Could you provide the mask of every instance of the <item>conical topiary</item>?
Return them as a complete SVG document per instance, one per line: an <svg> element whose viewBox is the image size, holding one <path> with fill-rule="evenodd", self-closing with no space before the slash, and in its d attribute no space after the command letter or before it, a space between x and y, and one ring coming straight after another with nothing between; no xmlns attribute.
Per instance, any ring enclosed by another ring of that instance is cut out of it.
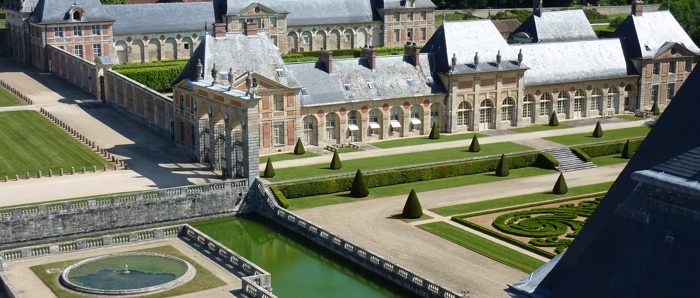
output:
<svg viewBox="0 0 700 298"><path fill-rule="evenodd" d="M367 196L369 195L369 191L364 178L360 170L358 169L352 184L351 191L350 193L352 197L358 198L362 198Z"/></svg>
<svg viewBox="0 0 700 298"><path fill-rule="evenodd" d="M631 148L630 144L630 140L627 140L624 146L621 154L622 156L622 158L629 159L633 154L632 148Z"/></svg>
<svg viewBox="0 0 700 298"><path fill-rule="evenodd" d="M342 168L342 164L337 151L335 151L330 165L330 169L335 170L341 169Z"/></svg>
<svg viewBox="0 0 700 298"><path fill-rule="evenodd" d="M476 134L475 134L472 139L472 141L469 148L469 152L478 152L482 149L480 149L480 145L477 137Z"/></svg>
<svg viewBox="0 0 700 298"><path fill-rule="evenodd" d="M431 131L429 135L429 139L438 139L440 138L440 134L438 128L437 123L433 123L433 125Z"/></svg>
<svg viewBox="0 0 700 298"><path fill-rule="evenodd" d="M509 164L505 156L505 154L502 154L498 165L496 171L496 175L500 177L505 177L509 175Z"/></svg>
<svg viewBox="0 0 700 298"><path fill-rule="evenodd" d="M558 126L559 124L559 123L556 112L552 112L552 116L551 114L549 121L549 126Z"/></svg>
<svg viewBox="0 0 700 298"><path fill-rule="evenodd" d="M568 187L565 179L563 173L560 173L560 175L554 186L553 190L553 193L558 194L566 194L568 191Z"/></svg>
<svg viewBox="0 0 700 298"><path fill-rule="evenodd" d="M266 165L264 172L264 177L267 178L271 178L275 176L275 171L271 161L271 158L268 157Z"/></svg>
<svg viewBox="0 0 700 298"><path fill-rule="evenodd" d="M593 132L593 137L599 138L603 137L603 130L601 126L599 121L598 121L595 128Z"/></svg>
<svg viewBox="0 0 700 298"><path fill-rule="evenodd" d="M423 214L422 208L414 189L412 189L408 197L403 209L402 214L403 217L413 219L420 218Z"/></svg>
<svg viewBox="0 0 700 298"><path fill-rule="evenodd" d="M300 138L298 138L298 139L295 146L294 153L296 155L303 155L305 152L305 150L302 142Z"/></svg>
<svg viewBox="0 0 700 298"><path fill-rule="evenodd" d="M654 103L652 107L652 111L654 116L656 116L660 115L660 109L659 111L658 101L654 101Z"/></svg>

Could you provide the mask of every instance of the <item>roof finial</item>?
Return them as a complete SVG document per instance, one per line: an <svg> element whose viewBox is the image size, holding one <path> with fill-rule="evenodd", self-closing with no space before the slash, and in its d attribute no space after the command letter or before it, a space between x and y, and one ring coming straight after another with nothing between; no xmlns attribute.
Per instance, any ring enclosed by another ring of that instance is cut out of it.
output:
<svg viewBox="0 0 700 298"><path fill-rule="evenodd" d="M476 52L474 58L474 68L477 69L479 64L479 59L478 52Z"/></svg>
<svg viewBox="0 0 700 298"><path fill-rule="evenodd" d="M452 70L455 71L456 69L457 64L457 60L456 53L453 53L453 58L452 56L451 62Z"/></svg>
<svg viewBox="0 0 700 298"><path fill-rule="evenodd" d="M199 81L203 79L202 77L203 75L202 70L203 72L203 67L201 63L201 59L199 59L197 60L196 71L196 81Z"/></svg>
<svg viewBox="0 0 700 298"><path fill-rule="evenodd" d="M496 57L496 59L497 67L500 68L501 64L502 57L500 53L500 51L499 49Z"/></svg>
<svg viewBox="0 0 700 298"><path fill-rule="evenodd" d="M533 15L538 17L542 17L541 16L543 5L543 0L533 0Z"/></svg>
<svg viewBox="0 0 700 298"><path fill-rule="evenodd" d="M228 74L228 81L229 85L228 90L230 91L232 89L233 81L234 81L232 68L230 68Z"/></svg>
<svg viewBox="0 0 700 298"><path fill-rule="evenodd" d="M522 49L519 50L518 59L518 65L520 66L522 64L523 58Z"/></svg>

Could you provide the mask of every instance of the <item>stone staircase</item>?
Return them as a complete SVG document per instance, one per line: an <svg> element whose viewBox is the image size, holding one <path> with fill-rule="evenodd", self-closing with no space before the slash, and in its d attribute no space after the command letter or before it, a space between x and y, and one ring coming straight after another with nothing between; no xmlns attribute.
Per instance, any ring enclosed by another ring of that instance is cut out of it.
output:
<svg viewBox="0 0 700 298"><path fill-rule="evenodd" d="M559 147L543 150L547 153L556 159L559 163L557 170L561 172L568 172L597 167L593 163L589 162L586 162L582 160L572 152L570 148L566 147Z"/></svg>

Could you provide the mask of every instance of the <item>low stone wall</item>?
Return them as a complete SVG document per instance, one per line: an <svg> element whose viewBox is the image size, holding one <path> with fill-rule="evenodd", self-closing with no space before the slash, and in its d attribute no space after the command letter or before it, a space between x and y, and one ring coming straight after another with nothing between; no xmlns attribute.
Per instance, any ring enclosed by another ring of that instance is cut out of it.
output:
<svg viewBox="0 0 700 298"><path fill-rule="evenodd" d="M19 207L0 209L0 247L20 243L96 232L121 228L134 227L200 218L235 214L242 211L243 200L248 191L248 180L234 180L220 183L172 188L117 195L74 200Z"/></svg>
<svg viewBox="0 0 700 298"><path fill-rule="evenodd" d="M94 95L97 94L97 80L95 63L83 59L52 45L47 45L47 54L49 58L48 63L48 70L53 74L64 79L73 84Z"/></svg>
<svg viewBox="0 0 700 298"><path fill-rule="evenodd" d="M257 212L276 223L333 252L359 265L368 270L386 278L398 285L422 297L435 297L452 298L463 297L457 293L420 276L407 269L396 264L379 255L364 249L349 241L302 218L295 214L280 207L267 187L258 179L251 190L257 197Z"/></svg>

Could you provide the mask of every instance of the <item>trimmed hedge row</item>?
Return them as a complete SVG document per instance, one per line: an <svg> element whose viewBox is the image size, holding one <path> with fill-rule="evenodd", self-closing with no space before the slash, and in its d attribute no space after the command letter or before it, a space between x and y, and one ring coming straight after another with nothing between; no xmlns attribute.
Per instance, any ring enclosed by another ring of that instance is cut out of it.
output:
<svg viewBox="0 0 700 298"><path fill-rule="evenodd" d="M313 61L318 59L318 55L319 51L304 51L306 52L301 52L286 54L281 55L285 62L302 62L300 61L287 61L290 60L304 58L314 58L311 60L303 60L306 61ZM331 50L334 58L341 58L362 57L362 48L353 48L351 49L345 49ZM400 54L404 54L404 46L399 46L397 47L375 47L375 52L377 56L395 55Z"/></svg>
<svg viewBox="0 0 700 298"><path fill-rule="evenodd" d="M287 209L290 205L289 201L286 198L282 192L274 185L269 185L270 188L273 193L273 194L277 201L283 208Z"/></svg>
<svg viewBox="0 0 700 298"><path fill-rule="evenodd" d="M466 218L495 213L522 209L557 203L566 202L574 200L583 199L587 198L594 197L598 200L602 200L602 198L608 191L601 191L603 192L598 192L569 197L564 198L533 203L522 205L518 205L514 206L482 211L459 215L454 216L457 217Z"/></svg>
<svg viewBox="0 0 700 298"><path fill-rule="evenodd" d="M539 255L549 258L553 258L557 255L542 249L533 246L498 232L489 229L474 223L468 221L462 218L452 217L451 219L461 224L473 229L491 236L509 243L532 252Z"/></svg>
<svg viewBox="0 0 700 298"><path fill-rule="evenodd" d="M429 166L366 174L364 177L369 188L385 186L452 177L495 171L501 158L489 158L442 165ZM288 199L349 191L352 184L353 177L339 177L276 185ZM554 169L551 160L545 157L541 157L544 153L530 153L518 155L507 156L511 168L516 169L535 165L542 168Z"/></svg>
<svg viewBox="0 0 700 298"><path fill-rule="evenodd" d="M163 67L178 66L183 68L189 60L170 60L168 61L155 61L147 63L130 63L113 65L112 70L118 71L128 69L146 68Z"/></svg>
<svg viewBox="0 0 700 298"><path fill-rule="evenodd" d="M611 155L616 154L620 154L625 146L626 140L625 141L615 142L610 143L589 145L576 147L572 147L572 150L576 153L577 150L587 155L589 159L595 157ZM634 140L630 140L630 146L633 152L635 152L643 141L643 139L636 139Z"/></svg>
<svg viewBox="0 0 700 298"><path fill-rule="evenodd" d="M581 148L574 147L570 149L575 155L586 162L590 162L591 161L591 157L580 149Z"/></svg>
<svg viewBox="0 0 700 298"><path fill-rule="evenodd" d="M171 89L170 83L181 71L183 67L177 66L167 66L163 67L138 68L118 70L119 73L136 81L152 89L160 91Z"/></svg>

